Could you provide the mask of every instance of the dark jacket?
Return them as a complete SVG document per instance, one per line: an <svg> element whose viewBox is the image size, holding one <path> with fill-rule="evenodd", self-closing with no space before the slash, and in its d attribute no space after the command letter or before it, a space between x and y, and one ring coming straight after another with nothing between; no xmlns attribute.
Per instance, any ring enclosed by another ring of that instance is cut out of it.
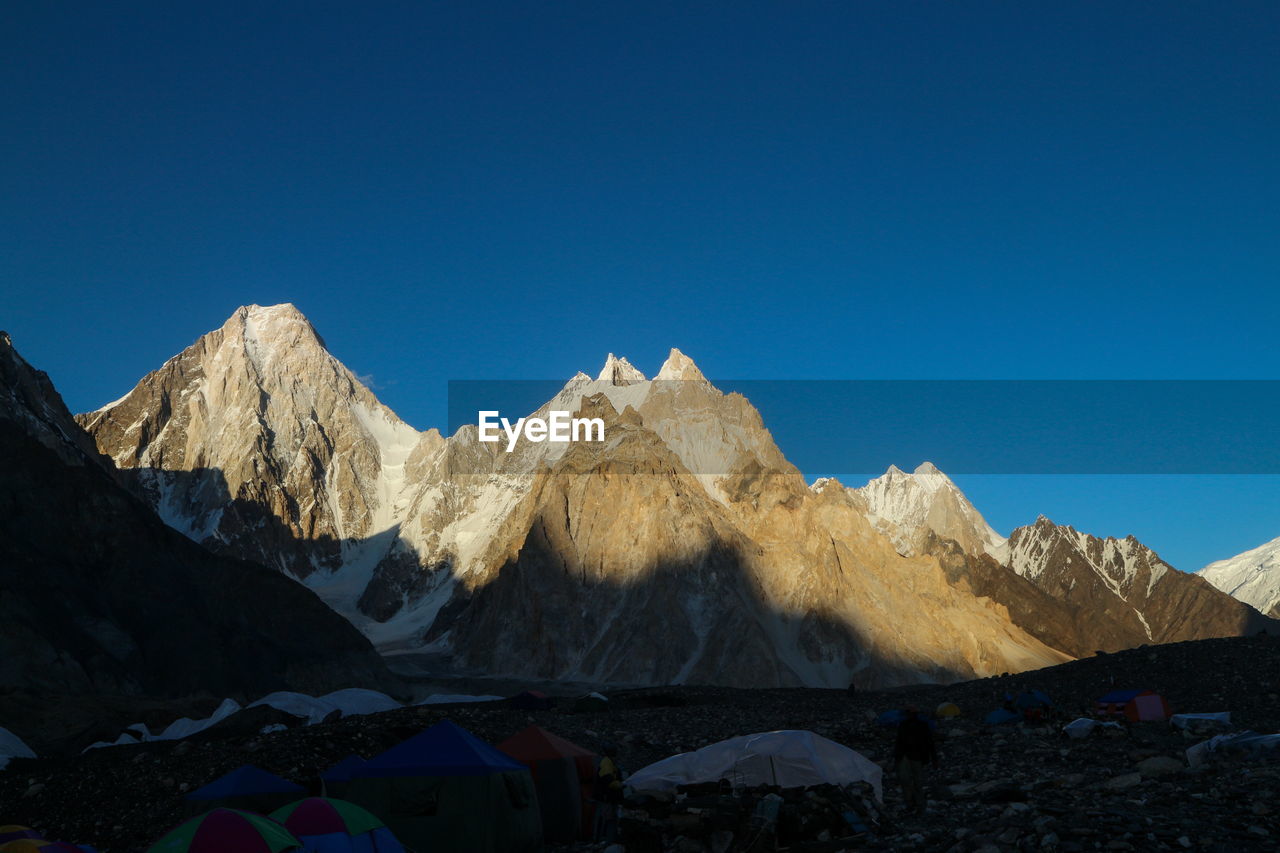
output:
<svg viewBox="0 0 1280 853"><path fill-rule="evenodd" d="M931 764L936 758L936 751L932 732L927 722L917 717L910 717L899 724L894 751L895 762L905 757L910 759Z"/></svg>

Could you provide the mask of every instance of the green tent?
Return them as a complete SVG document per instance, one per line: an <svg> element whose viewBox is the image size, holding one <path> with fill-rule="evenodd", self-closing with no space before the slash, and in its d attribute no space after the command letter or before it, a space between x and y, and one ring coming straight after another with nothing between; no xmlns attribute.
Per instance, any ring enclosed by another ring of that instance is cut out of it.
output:
<svg viewBox="0 0 1280 853"><path fill-rule="evenodd" d="M449 721L443 721L355 768L344 797L380 817L406 847L424 851L465 850L471 853L523 853L541 848L542 830L539 807L528 768Z"/></svg>

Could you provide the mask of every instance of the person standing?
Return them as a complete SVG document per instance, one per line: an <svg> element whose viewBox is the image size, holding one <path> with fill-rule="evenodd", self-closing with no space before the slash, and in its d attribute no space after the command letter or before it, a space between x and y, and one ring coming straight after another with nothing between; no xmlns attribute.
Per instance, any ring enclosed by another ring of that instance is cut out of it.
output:
<svg viewBox="0 0 1280 853"><path fill-rule="evenodd" d="M617 753L616 745L606 744L602 750L603 754L598 765L593 800L595 808L595 828L594 835L596 841L614 842L617 838L620 806L623 799L623 773L616 763Z"/></svg>
<svg viewBox="0 0 1280 853"><path fill-rule="evenodd" d="M920 717L918 708L908 707L905 712L906 716L898 728L894 751L894 756L898 777L902 786L907 810L916 814L924 814L926 806L924 787L924 772L926 767L936 763L937 757L933 735L928 722Z"/></svg>

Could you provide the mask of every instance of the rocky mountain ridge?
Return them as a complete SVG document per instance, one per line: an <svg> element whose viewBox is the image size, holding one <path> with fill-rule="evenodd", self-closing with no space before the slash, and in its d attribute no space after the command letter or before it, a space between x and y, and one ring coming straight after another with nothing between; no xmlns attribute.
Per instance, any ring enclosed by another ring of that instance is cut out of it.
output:
<svg viewBox="0 0 1280 853"><path fill-rule="evenodd" d="M99 456L91 440L75 422L45 374L25 363L7 335L0 334L0 509L0 671L0 681L9 689L28 689L46 696L63 693L180 695L208 690L237 695L289 687L305 689L391 684L389 673L368 642L307 590L260 566L211 554L168 527L123 486L111 462Z"/></svg>
<svg viewBox="0 0 1280 853"><path fill-rule="evenodd" d="M874 683L946 679L1057 663L1065 657L1011 624L999 607L952 588L935 559L902 557L865 520L855 499L841 490L811 491L780 451L746 398L714 389L688 357L674 349L653 381L613 354L595 379L580 373L534 415L558 409L605 418L609 428L605 443L519 443L513 452L479 441L473 425L449 437L410 431L326 351L318 335L293 306L248 306L148 377L120 401L79 419L166 519L211 549L278 566L314 589L385 649L418 648L447 654L463 665L517 675L647 683L666 680L765 685ZM903 642L901 613L931 612Z"/></svg>
<svg viewBox="0 0 1280 853"><path fill-rule="evenodd" d="M297 308L248 306L141 381L129 395L79 420L165 520L208 548L279 568L308 585L386 651L418 649L488 673L620 683L714 683L758 686L876 684L961 678L1042 666L1101 648L1121 648L1162 637L1229 635L1260 623L1202 582L1166 581L1154 599L1108 583L1113 547L1095 565L1089 543L1045 549L1032 531L1005 541L947 477L927 462L910 475L895 468L857 490L828 479L807 487L745 397L716 389L686 355L673 349L653 380L612 352L595 379L580 372L532 416L563 410L607 422L606 442L570 444L520 440L513 449L480 440L473 424L448 437L411 429L384 406L335 358ZM1156 557L1143 563L1153 589L1165 570ZM1080 564L1081 593L1057 582ZM1199 632L1177 609L1185 605L1204 628Z"/></svg>

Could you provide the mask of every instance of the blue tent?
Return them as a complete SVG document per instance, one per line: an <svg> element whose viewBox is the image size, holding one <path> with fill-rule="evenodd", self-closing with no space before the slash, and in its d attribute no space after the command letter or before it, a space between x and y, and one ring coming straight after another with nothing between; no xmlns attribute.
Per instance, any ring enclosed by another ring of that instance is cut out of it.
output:
<svg viewBox="0 0 1280 853"><path fill-rule="evenodd" d="M217 800L235 796L251 796L265 794L305 794L305 789L276 775L251 765L244 765L186 795L187 800Z"/></svg>
<svg viewBox="0 0 1280 853"><path fill-rule="evenodd" d="M988 713L984 719L984 722L989 725L998 725L1010 723L1022 719L1022 715L1016 712L1001 708Z"/></svg>
<svg viewBox="0 0 1280 853"><path fill-rule="evenodd" d="M525 766L446 719L371 759L353 772L352 776L363 778L407 776L477 776L509 771L528 771Z"/></svg>
<svg viewBox="0 0 1280 853"><path fill-rule="evenodd" d="M542 830L538 803L529 768L449 721L442 721L353 769L343 797L377 815L406 847L418 850L466 850L470 853L523 853L541 848Z"/></svg>
<svg viewBox="0 0 1280 853"><path fill-rule="evenodd" d="M1098 704L1113 704L1124 705L1139 695L1148 691L1141 689L1125 689L1121 690L1113 690L1102 697L1098 700Z"/></svg>
<svg viewBox="0 0 1280 853"><path fill-rule="evenodd" d="M244 765L186 795L188 811L193 815L217 808L229 808L265 814L307 793L304 788L266 771L251 765Z"/></svg>
<svg viewBox="0 0 1280 853"><path fill-rule="evenodd" d="M880 725L886 727L897 727L907 719L907 712L902 709L893 709L882 713L878 716L876 722ZM922 711L916 713L918 718L928 723L930 730L937 729L937 722L933 715Z"/></svg>
<svg viewBox="0 0 1280 853"><path fill-rule="evenodd" d="M323 790L326 796L337 797L343 796L349 784L359 770L366 763L364 758L355 754L351 754L342 759L320 775L323 786Z"/></svg>
<svg viewBox="0 0 1280 853"><path fill-rule="evenodd" d="M877 724L887 727L897 727L906 717L905 711L898 709L894 709L881 713L876 720Z"/></svg>
<svg viewBox="0 0 1280 853"><path fill-rule="evenodd" d="M366 763L362 756L351 754L342 759L327 770L321 776L322 780L328 783L350 781L355 771Z"/></svg>
<svg viewBox="0 0 1280 853"><path fill-rule="evenodd" d="M1030 690L1021 692L1015 702L1017 708L1021 710L1042 709L1051 709L1053 704L1049 696L1041 690Z"/></svg>

